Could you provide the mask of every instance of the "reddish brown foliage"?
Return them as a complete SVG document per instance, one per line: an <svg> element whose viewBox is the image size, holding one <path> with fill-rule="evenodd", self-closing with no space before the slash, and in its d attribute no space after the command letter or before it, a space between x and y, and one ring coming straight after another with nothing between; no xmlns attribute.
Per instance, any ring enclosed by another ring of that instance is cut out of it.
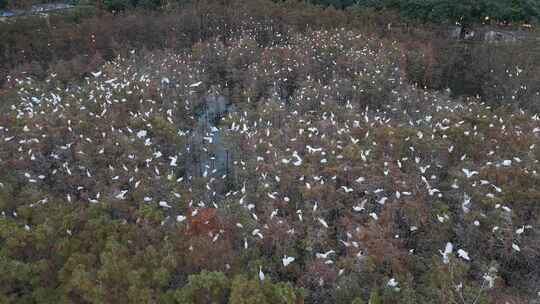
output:
<svg viewBox="0 0 540 304"><path fill-rule="evenodd" d="M203 208L199 209L195 212L190 208L187 213L187 220L188 226L187 233L190 235L206 235L210 233L214 233L218 231L221 227L221 222L217 214L217 209L213 208Z"/></svg>

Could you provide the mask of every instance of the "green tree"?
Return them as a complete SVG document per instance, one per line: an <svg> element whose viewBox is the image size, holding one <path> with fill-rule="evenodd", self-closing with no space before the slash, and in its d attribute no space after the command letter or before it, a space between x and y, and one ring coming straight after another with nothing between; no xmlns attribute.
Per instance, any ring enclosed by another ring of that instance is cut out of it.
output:
<svg viewBox="0 0 540 304"><path fill-rule="evenodd" d="M332 6L335 8L345 8L350 6L354 4L356 2L353 0L311 0L311 3L318 5L328 6Z"/></svg>
<svg viewBox="0 0 540 304"><path fill-rule="evenodd" d="M361 7L369 7L379 9L387 9L398 10L403 17L422 21L451 23L458 22L467 24L483 22L487 20L493 20L513 22L520 21L537 21L540 17L540 2L532 0L514 0L510 1L502 0L358 0L357 5Z"/></svg>
<svg viewBox="0 0 540 304"><path fill-rule="evenodd" d="M129 0L104 0L103 3L105 8L110 11L121 11L131 7L131 4Z"/></svg>
<svg viewBox="0 0 540 304"><path fill-rule="evenodd" d="M267 280L263 282L253 279L248 279L244 276L240 275L233 280L231 294L229 302L233 304L246 304L250 303L267 304L294 304L297 300L297 296L294 289L290 284L281 282L274 284Z"/></svg>
<svg viewBox="0 0 540 304"><path fill-rule="evenodd" d="M222 272L212 272L202 271L200 274L190 275L188 279L188 284L185 286L175 294L175 298L178 303L191 304L227 303L228 296L230 292L230 281Z"/></svg>
<svg viewBox="0 0 540 304"><path fill-rule="evenodd" d="M375 289L371 291L369 301L368 303L371 304L382 304L382 300L379 291L376 289Z"/></svg>
<svg viewBox="0 0 540 304"><path fill-rule="evenodd" d="M156 9L160 7L161 5L161 0L139 0L137 1L136 2L136 6L139 7L146 9Z"/></svg>
<svg viewBox="0 0 540 304"><path fill-rule="evenodd" d="M363 299L360 297L358 297L354 299L351 304L363 304L365 303Z"/></svg>

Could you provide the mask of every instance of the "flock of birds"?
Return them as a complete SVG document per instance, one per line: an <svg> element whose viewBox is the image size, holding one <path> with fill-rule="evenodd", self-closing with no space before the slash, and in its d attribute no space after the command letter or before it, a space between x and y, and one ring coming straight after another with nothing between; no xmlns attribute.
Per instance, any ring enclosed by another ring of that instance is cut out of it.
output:
<svg viewBox="0 0 540 304"><path fill-rule="evenodd" d="M430 220L444 225L460 218L479 228L486 219L497 214L509 218L508 227L493 226L488 228L494 233L518 225L511 237L511 251L520 252L524 235L535 229L534 223L512 223L513 207L504 197L509 186L496 181L497 172L510 171L537 178L540 124L538 117L519 112L505 115L489 111L489 107L476 103L466 104L452 100L443 94L426 92L403 83L396 65L387 64L384 52L375 41L350 32L338 31L293 37L288 45L267 48L261 51L250 47L248 36L226 47L213 42L207 47L225 61L232 55L259 58L246 66L243 77L245 97L235 102L237 109L223 117L218 126L224 135L223 143L232 154L232 168L223 174L208 165L201 175L186 169L193 160L193 153L205 153L211 157L215 148L210 129L203 135L193 133L196 122L195 112L206 94L219 94L221 87L210 83L203 60L192 55L177 55L119 58L93 73L80 84L69 88L57 87L53 75L42 83L28 78L16 80L20 103L13 106L0 122L0 161L4 167L15 162L16 181L44 195L27 203L34 207L62 197L70 204L114 203L132 205L153 205L164 210L168 216L161 225L187 225L186 219L205 208L228 209L234 205L244 210L249 217L238 220L232 231L210 231L209 242L217 242L227 234L241 235L244 249L260 245L279 226L286 227L279 255L284 269L306 258L297 256L291 245L302 239L309 239L312 258L332 267L338 267L336 261L345 255L360 260L371 253L359 236L366 226L381 220L382 211L390 206L405 206L419 200L428 205L446 200L457 206L458 214L443 210ZM439 251L442 263L450 263L452 255L468 263L478 257L468 253L474 248L461 247L459 237L442 244ZM357 100L370 99L367 89L380 93L379 83L385 83L386 104L378 107ZM293 78L299 86L284 100L283 90ZM254 100L252 93L262 82L267 89L262 99ZM411 220L408 233L412 235L422 230L422 223ZM397 278L391 277L387 283L390 288L400 290ZM9 183L4 171L0 176L0 190ZM16 210L2 210L2 216L17 217ZM336 223L341 216L351 219L346 226ZM264 264L259 267L259 280L265 280ZM235 186L227 189L226 180L232 180ZM493 201L492 205L479 204L483 200ZM339 210L338 218L328 210ZM322 69L324 76L311 74ZM414 255L416 248L407 248ZM336 269L341 274L347 269Z"/></svg>

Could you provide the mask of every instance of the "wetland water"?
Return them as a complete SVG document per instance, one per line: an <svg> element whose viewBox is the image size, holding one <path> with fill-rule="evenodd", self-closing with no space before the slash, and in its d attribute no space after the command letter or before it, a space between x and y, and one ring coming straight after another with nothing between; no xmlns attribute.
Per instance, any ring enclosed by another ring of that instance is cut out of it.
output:
<svg viewBox="0 0 540 304"><path fill-rule="evenodd" d="M197 156L193 164L192 169L194 175L206 175L212 172L218 175L225 174L231 164L231 157L227 149L224 134L223 126L220 126L221 118L229 113L234 112L234 107L225 96L218 95L205 96L203 106L197 114L197 124L191 136L191 148L198 150Z"/></svg>

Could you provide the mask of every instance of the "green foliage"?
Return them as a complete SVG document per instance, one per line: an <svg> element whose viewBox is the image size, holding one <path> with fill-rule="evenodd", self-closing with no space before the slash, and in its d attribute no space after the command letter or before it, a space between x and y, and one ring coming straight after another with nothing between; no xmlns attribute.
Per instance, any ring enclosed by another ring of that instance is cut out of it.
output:
<svg viewBox="0 0 540 304"><path fill-rule="evenodd" d="M352 304L365 304L365 301L360 297L358 297L354 299L351 303Z"/></svg>
<svg viewBox="0 0 540 304"><path fill-rule="evenodd" d="M281 282L274 284L267 280L260 282L255 279L248 279L244 276L240 275L235 277L232 283L230 303L239 304L259 303L262 304L296 304L297 296L294 289L290 284Z"/></svg>
<svg viewBox="0 0 540 304"><path fill-rule="evenodd" d="M136 6L144 9L155 9L159 8L161 4L161 0L138 0L136 4Z"/></svg>
<svg viewBox="0 0 540 304"><path fill-rule="evenodd" d="M188 279L188 283L180 290L176 292L175 296L177 303L194 304L210 304L227 303L230 291L230 283L228 278L222 272L212 272L202 271L200 274L190 275Z"/></svg>
<svg viewBox="0 0 540 304"><path fill-rule="evenodd" d="M128 0L104 0L103 3L105 8L110 11L121 11L131 7L131 2Z"/></svg>
<svg viewBox="0 0 540 304"><path fill-rule="evenodd" d="M104 7L108 10L117 12L132 8L139 8L153 10L159 8L161 5L161 0L103 0Z"/></svg>
<svg viewBox="0 0 540 304"><path fill-rule="evenodd" d="M431 270L422 280L426 280L426 284L423 288L419 290L422 295L425 299L437 299L438 301L446 303L458 301L467 302L488 303L489 301L483 288L485 283L480 286L473 284L469 284L466 278L469 266L456 259L452 259L448 265L443 265L439 262L433 262Z"/></svg>
<svg viewBox="0 0 540 304"><path fill-rule="evenodd" d="M455 22L468 23L481 23L487 20L492 20L513 22L524 21L536 21L540 16L540 5L538 1L530 0L513 0L511 1L501 0L398 0L358 0L357 5L361 7L372 7L378 9L392 9L397 10L406 18L438 23L441 22L451 23Z"/></svg>
<svg viewBox="0 0 540 304"><path fill-rule="evenodd" d="M230 303L241 304L246 303L259 303L263 304L267 303L286 304L295 304L300 297L300 291L296 291L289 283L273 283L269 281L261 282L254 279L248 279L242 275L236 275L232 281L221 272L214 272L202 271L201 273L189 276L187 284L179 290L175 292L174 297L177 303L194 304L207 304Z"/></svg>
<svg viewBox="0 0 540 304"><path fill-rule="evenodd" d="M98 13L96 7L92 5L78 5L73 8L67 11L63 11L54 13L54 12L50 15L55 15L56 17L64 19L68 23L79 23L85 19L90 18L94 16Z"/></svg>
<svg viewBox="0 0 540 304"><path fill-rule="evenodd" d="M355 0L310 0L310 2L316 5L331 6L335 8L340 8L340 9L348 7L354 4L355 4Z"/></svg>
<svg viewBox="0 0 540 304"><path fill-rule="evenodd" d="M383 304L381 296L379 290L375 289L373 289L370 294L370 295L369 299L368 304Z"/></svg>

